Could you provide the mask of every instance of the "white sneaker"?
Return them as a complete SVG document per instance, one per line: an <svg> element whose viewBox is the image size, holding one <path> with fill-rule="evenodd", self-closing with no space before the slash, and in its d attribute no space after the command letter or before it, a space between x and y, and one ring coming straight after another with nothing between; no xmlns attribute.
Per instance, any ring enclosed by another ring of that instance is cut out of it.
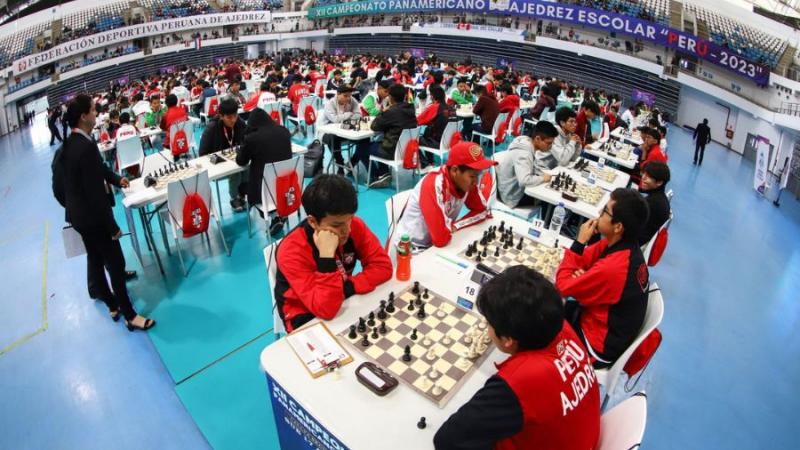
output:
<svg viewBox="0 0 800 450"><path fill-rule="evenodd" d="M393 177L389 174L385 174L369 185L370 188L382 188L387 187L391 184L392 178Z"/></svg>

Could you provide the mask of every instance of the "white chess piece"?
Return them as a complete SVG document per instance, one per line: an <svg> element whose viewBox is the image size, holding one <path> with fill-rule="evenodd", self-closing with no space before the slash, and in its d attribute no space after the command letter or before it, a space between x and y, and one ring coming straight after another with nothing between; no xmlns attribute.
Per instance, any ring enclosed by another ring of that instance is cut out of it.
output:
<svg viewBox="0 0 800 450"><path fill-rule="evenodd" d="M434 350L435 349L429 349L427 353L426 354L426 359L430 361L432 361L436 358L436 354Z"/></svg>
<svg viewBox="0 0 800 450"><path fill-rule="evenodd" d="M441 395L443 391L442 387L437 383L434 383L431 393L432 395L437 396Z"/></svg>
<svg viewBox="0 0 800 450"><path fill-rule="evenodd" d="M438 371L434 368L432 368L429 373L429 378L434 379L438 378L440 375Z"/></svg>
<svg viewBox="0 0 800 450"><path fill-rule="evenodd" d="M422 343L424 346L428 346L432 345L432 340L427 337L425 337L422 342Z"/></svg>
<svg viewBox="0 0 800 450"><path fill-rule="evenodd" d="M444 311L440 309L436 312L436 316L439 318L444 318L446 315L445 311Z"/></svg>
<svg viewBox="0 0 800 450"><path fill-rule="evenodd" d="M446 335L445 335L441 342L442 342L443 345L448 346L452 343L452 341L450 337Z"/></svg>
<svg viewBox="0 0 800 450"><path fill-rule="evenodd" d="M469 344L474 340L470 334L466 334L464 337L464 343Z"/></svg>

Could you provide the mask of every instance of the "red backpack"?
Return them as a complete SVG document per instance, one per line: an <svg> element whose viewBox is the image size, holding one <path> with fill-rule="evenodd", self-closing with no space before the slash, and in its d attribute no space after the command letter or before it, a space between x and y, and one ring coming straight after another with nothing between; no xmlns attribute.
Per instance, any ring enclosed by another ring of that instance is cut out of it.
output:
<svg viewBox="0 0 800 450"><path fill-rule="evenodd" d="M281 119L280 112L277 110L272 110L270 113L270 117L271 117L273 121L280 125L281 123Z"/></svg>
<svg viewBox="0 0 800 450"><path fill-rule="evenodd" d="M218 100L216 97L212 98L209 104L208 116L211 117L216 116L218 112Z"/></svg>
<svg viewBox="0 0 800 450"><path fill-rule="evenodd" d="M100 135L100 142L106 142L110 140L110 137L108 132L107 131L103 131Z"/></svg>
<svg viewBox="0 0 800 450"><path fill-rule="evenodd" d="M407 170L416 169L420 167L419 158L419 143L417 139L412 139L407 142L405 149L405 152L403 162L403 168Z"/></svg>
<svg viewBox="0 0 800 450"><path fill-rule="evenodd" d="M503 121L498 127L497 134L495 137L495 144L501 144L505 141L508 127L508 121Z"/></svg>
<svg viewBox="0 0 800 450"><path fill-rule="evenodd" d="M181 128L173 135L170 147L173 157L176 157L188 153L189 149L189 145L188 138L184 129Z"/></svg>
<svg viewBox="0 0 800 450"><path fill-rule="evenodd" d="M182 214L183 218L181 230L184 238L192 237L198 234L204 233L208 230L209 224L209 210L202 196L196 191L198 175L195 175L195 192L189 194L182 180L179 181L186 195L184 202Z"/></svg>
<svg viewBox="0 0 800 450"><path fill-rule="evenodd" d="M451 149L457 144L463 140L462 136L460 132L456 131L451 137L450 142L450 147Z"/></svg>
<svg viewBox="0 0 800 450"><path fill-rule="evenodd" d="M307 105L305 109L304 114L305 123L308 125L314 125L314 124L316 120L316 115L313 106L309 105Z"/></svg>
<svg viewBox="0 0 800 450"><path fill-rule="evenodd" d="M632 377L644 369L647 365L659 347L663 337L661 333L658 329L654 329L640 344L634 352L632 353L630 358L625 365L623 369L629 377Z"/></svg>
<svg viewBox="0 0 800 450"><path fill-rule="evenodd" d="M657 265L661 258L664 252L668 242L668 228L661 228L656 235L654 243L652 248L647 262L648 266L653 267Z"/></svg>
<svg viewBox="0 0 800 450"><path fill-rule="evenodd" d="M479 183L479 188L482 194L482 197L487 200L490 198L493 188L493 182L491 173L487 170L483 175Z"/></svg>
<svg viewBox="0 0 800 450"><path fill-rule="evenodd" d="M521 116L518 116L514 121L512 128L512 134L514 137L518 137L520 135L521 127L523 121Z"/></svg>
<svg viewBox="0 0 800 450"><path fill-rule="evenodd" d="M297 173L297 165L299 162L299 157L295 161L295 167L291 172L278 177L277 171L274 164L271 165L276 176L275 191L275 197L273 197L273 193L268 189L269 194L276 207L277 214L281 217L287 217L291 214L299 210L301 203L302 190Z"/></svg>

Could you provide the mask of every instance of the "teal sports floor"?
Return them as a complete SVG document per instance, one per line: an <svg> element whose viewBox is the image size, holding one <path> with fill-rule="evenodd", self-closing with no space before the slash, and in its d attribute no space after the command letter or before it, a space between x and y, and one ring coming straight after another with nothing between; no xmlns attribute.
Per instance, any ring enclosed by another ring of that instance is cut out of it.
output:
<svg viewBox="0 0 800 450"><path fill-rule="evenodd" d="M87 298L84 258L64 259L61 235L63 211L50 194L50 163L54 150L42 115L34 126L0 139L0 379L0 449L204 449L278 449L264 376L259 367L259 352L273 340L268 288L262 250L267 241L262 230L248 239L246 216L230 212L223 182L223 228L233 256L226 256L213 229L210 248L198 237L184 254L191 273L184 279L176 254L166 257L159 235L155 236L168 274L163 278L146 251L143 268L135 259L128 239L123 241L129 268L139 270L139 278L128 285L138 311L157 319L158 325L148 333L130 333L107 317L104 306ZM800 406L797 384L800 377L800 202L786 194L781 209L752 191L752 163L713 143L701 168L691 165L691 135L673 126L668 136L675 216L667 252L651 277L661 285L665 300L664 341L640 386L648 390L649 410L644 449L728 448L732 449L795 448L796 412ZM365 190L361 186L359 214L382 240L387 232L384 204L393 189ZM124 224L121 207L116 208L119 223Z"/></svg>

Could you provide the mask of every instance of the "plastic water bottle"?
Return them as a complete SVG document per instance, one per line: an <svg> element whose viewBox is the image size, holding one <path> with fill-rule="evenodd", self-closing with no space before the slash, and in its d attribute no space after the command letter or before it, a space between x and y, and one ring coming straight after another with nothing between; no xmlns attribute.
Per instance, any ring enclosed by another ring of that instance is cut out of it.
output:
<svg viewBox="0 0 800 450"><path fill-rule="evenodd" d="M557 236L559 235L567 213L563 202L560 202L554 211L549 225L549 229Z"/></svg>
<svg viewBox="0 0 800 450"><path fill-rule="evenodd" d="M411 243L409 235L405 234L401 237L400 241L397 245L397 256L396 279L400 281L408 281L411 276Z"/></svg>

